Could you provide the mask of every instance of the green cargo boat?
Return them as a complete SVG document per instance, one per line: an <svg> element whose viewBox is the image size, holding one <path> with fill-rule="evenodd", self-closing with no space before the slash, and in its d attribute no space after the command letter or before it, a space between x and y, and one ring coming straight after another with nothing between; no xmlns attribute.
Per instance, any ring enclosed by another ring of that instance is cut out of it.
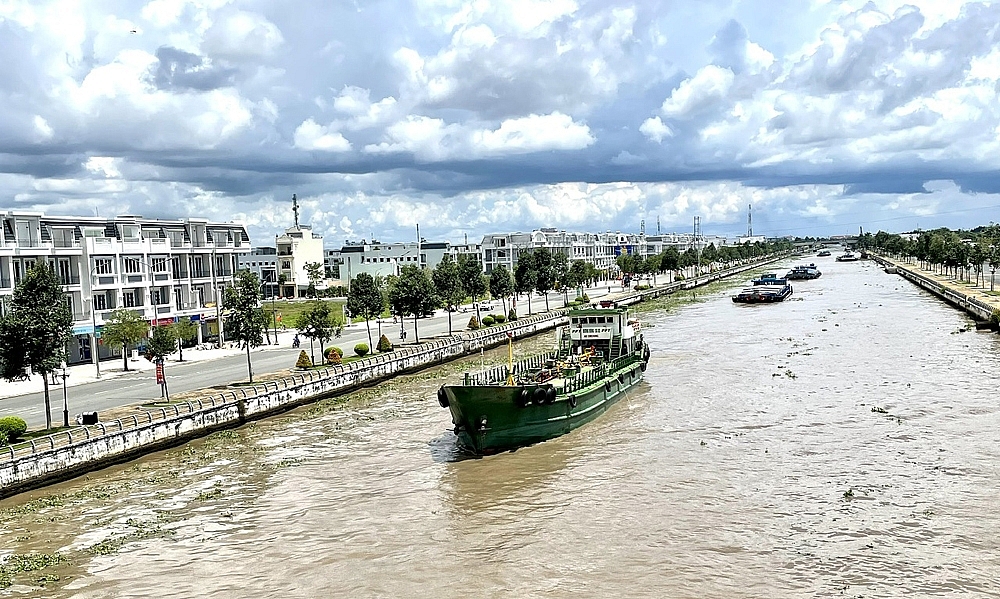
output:
<svg viewBox="0 0 1000 599"><path fill-rule="evenodd" d="M477 454L489 454L546 440L564 434L589 422L604 412L641 380L650 356L650 350L644 342L639 321L630 317L626 308L573 310L569 312L569 324L557 329L558 345L556 351L515 362L511 354L508 364L475 374L466 373L462 384L442 386L437 392L441 406L449 408L459 441L468 450Z"/></svg>

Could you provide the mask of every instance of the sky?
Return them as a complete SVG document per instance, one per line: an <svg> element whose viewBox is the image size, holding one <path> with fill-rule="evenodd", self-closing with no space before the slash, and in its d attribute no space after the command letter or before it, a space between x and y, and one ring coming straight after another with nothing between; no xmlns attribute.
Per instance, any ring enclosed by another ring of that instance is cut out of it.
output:
<svg viewBox="0 0 1000 599"><path fill-rule="evenodd" d="M972 227L1000 219L1000 5L956 0L728 0L413 0L150 0L0 0L0 210L31 210L52 215L190 217L245 223L254 244L265 245L293 222L291 195L298 195L301 217L334 248L349 240L408 241L420 235L432 241L478 241L487 233L551 227L573 231L690 231L697 215L704 233L733 236L747 233L747 207L752 204L754 234L810 236L939 227Z"/></svg>

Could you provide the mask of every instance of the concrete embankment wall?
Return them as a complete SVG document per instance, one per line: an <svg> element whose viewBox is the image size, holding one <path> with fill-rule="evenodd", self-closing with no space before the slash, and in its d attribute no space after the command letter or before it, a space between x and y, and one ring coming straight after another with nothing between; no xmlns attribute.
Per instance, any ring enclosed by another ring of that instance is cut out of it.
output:
<svg viewBox="0 0 1000 599"><path fill-rule="evenodd" d="M976 298L944 285L940 282L919 272L919 270L882 257L877 256L873 258L882 266L894 268L898 275L941 298L950 304L966 312L978 321L988 321L994 308L990 305Z"/></svg>
<svg viewBox="0 0 1000 599"><path fill-rule="evenodd" d="M343 394L400 374L425 368L506 343L509 334L518 339L529 337L567 322L566 316L560 312L532 316L479 331L469 332L374 356L348 364L286 377L276 382L261 383L158 409L139 411L134 415L107 423L75 428L19 445L0 448L0 498L62 480L172 446L217 430L233 427L321 399ZM615 301L620 305L626 305L715 281L774 261L779 258L743 265L662 288L625 295Z"/></svg>

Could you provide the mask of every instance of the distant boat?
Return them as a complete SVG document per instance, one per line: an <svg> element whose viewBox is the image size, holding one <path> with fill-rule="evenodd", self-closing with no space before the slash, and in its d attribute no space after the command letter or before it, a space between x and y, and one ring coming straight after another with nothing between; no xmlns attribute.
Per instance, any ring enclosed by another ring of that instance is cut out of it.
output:
<svg viewBox="0 0 1000 599"><path fill-rule="evenodd" d="M856 261L860 259L858 255L849 250L845 251L846 252L835 259L839 262Z"/></svg>
<svg viewBox="0 0 1000 599"><path fill-rule="evenodd" d="M831 252L827 250L822 250L816 255L819 257L826 257L831 256Z"/></svg>
<svg viewBox="0 0 1000 599"><path fill-rule="evenodd" d="M810 264L807 266L795 266L786 274L785 278L789 280L806 280L819 278L821 276L821 272L816 268L815 264Z"/></svg>
<svg viewBox="0 0 1000 599"><path fill-rule="evenodd" d="M744 289L732 297L732 301L738 303L773 303L782 301L791 295L793 290L785 278L778 278L776 274L770 273L762 275L759 279L753 280L753 286Z"/></svg>

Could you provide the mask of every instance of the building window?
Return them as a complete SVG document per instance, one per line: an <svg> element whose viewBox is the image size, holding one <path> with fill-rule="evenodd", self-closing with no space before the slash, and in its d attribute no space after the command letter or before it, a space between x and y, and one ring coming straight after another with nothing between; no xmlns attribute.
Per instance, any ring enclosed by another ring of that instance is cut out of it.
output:
<svg viewBox="0 0 1000 599"><path fill-rule="evenodd" d="M140 273L141 271L140 261L135 258L127 258L127 257L123 259L123 266L125 274L133 274Z"/></svg>
<svg viewBox="0 0 1000 599"><path fill-rule="evenodd" d="M93 296L95 310L107 310L107 297L104 293Z"/></svg>
<svg viewBox="0 0 1000 599"><path fill-rule="evenodd" d="M123 299L124 307L128 308L135 307L141 305L135 291L127 291L123 293Z"/></svg>
<svg viewBox="0 0 1000 599"><path fill-rule="evenodd" d="M167 271L167 263L166 258L161 257L151 259L151 264L153 272L163 273Z"/></svg>
<svg viewBox="0 0 1000 599"><path fill-rule="evenodd" d="M109 275L113 274L113 270L112 259L100 258L95 260L95 270L96 274L103 275Z"/></svg>

